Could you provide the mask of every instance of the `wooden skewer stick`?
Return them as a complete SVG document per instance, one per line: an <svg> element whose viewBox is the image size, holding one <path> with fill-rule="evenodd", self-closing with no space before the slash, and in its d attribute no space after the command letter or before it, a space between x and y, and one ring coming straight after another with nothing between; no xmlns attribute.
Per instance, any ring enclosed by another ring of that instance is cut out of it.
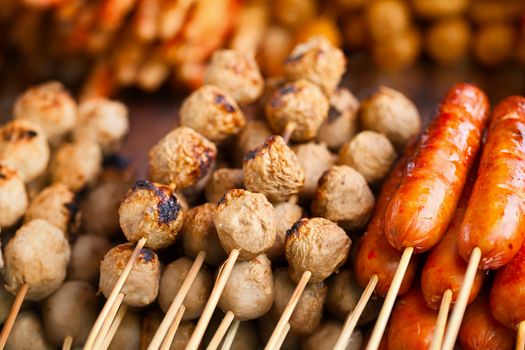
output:
<svg viewBox="0 0 525 350"><path fill-rule="evenodd" d="M443 336L445 331L449 311L452 299L452 289L447 289L444 293L442 299L435 328L430 350L440 350L443 340Z"/></svg>
<svg viewBox="0 0 525 350"><path fill-rule="evenodd" d="M378 276L374 274L371 278L356 306L352 312L348 316L344 324L340 335L333 350L345 350L359 319L363 312L379 280Z"/></svg>
<svg viewBox="0 0 525 350"><path fill-rule="evenodd" d="M228 330L234 319L234 315L232 311L227 311L215 333L211 340L206 349L209 350L217 350L222 341L225 335Z"/></svg>
<svg viewBox="0 0 525 350"><path fill-rule="evenodd" d="M119 294L115 302L112 306L108 314L108 316L104 321L102 326L94 342L93 349L98 350L103 346L104 341L107 336L113 322L121 306L125 296L123 293L119 293Z"/></svg>
<svg viewBox="0 0 525 350"><path fill-rule="evenodd" d="M475 247L471 254L462 286L460 290L448 325L446 329L442 350L452 350L454 347L461 323L468 301L469 296L474 282L475 277L481 258L481 251L479 247Z"/></svg>
<svg viewBox="0 0 525 350"><path fill-rule="evenodd" d="M124 304L118 311L118 312L109 330L108 330L106 338L104 340L101 350L105 350L108 349L122 321L125 316L127 309L127 305Z"/></svg>
<svg viewBox="0 0 525 350"><path fill-rule="evenodd" d="M116 283L111 293L90 332L85 344L84 349L88 350L92 349L94 343L99 332L112 306L115 302L122 289L141 250L144 246L146 242L146 238L142 237L138 242L129 260Z"/></svg>
<svg viewBox="0 0 525 350"><path fill-rule="evenodd" d="M291 327L289 323L288 322L283 330L283 331L276 344L276 349L278 349L279 350L282 346Z"/></svg>
<svg viewBox="0 0 525 350"><path fill-rule="evenodd" d="M66 336L63 342L62 350L70 350L72 346L73 342L73 337L71 336Z"/></svg>
<svg viewBox="0 0 525 350"><path fill-rule="evenodd" d="M404 251L396 271L380 312L369 341L365 350L377 350L379 346L396 298L411 257L413 253L413 247L407 247Z"/></svg>
<svg viewBox="0 0 525 350"><path fill-rule="evenodd" d="M290 138L294 131L296 127L296 123L294 122L288 122L286 126L282 136L285 142L288 143L290 139Z"/></svg>
<svg viewBox="0 0 525 350"><path fill-rule="evenodd" d="M311 272L309 271L304 272L291 297L281 316L264 350L272 350L277 348L277 344L280 337L290 319L291 316L311 276Z"/></svg>
<svg viewBox="0 0 525 350"><path fill-rule="evenodd" d="M185 311L185 306L183 305L182 304L176 314L172 324L169 329L161 345L159 350L169 350L179 325L180 325L183 315Z"/></svg>
<svg viewBox="0 0 525 350"><path fill-rule="evenodd" d="M516 348L514 349L519 350L525 350L525 321L521 321L518 326L517 337Z"/></svg>
<svg viewBox="0 0 525 350"><path fill-rule="evenodd" d="M206 252L200 251L196 257L191 267L180 288L172 302L153 338L148 347L148 350L157 350L171 327L173 327L174 321L187 294L205 260ZM175 333L177 328L176 327L174 331Z"/></svg>
<svg viewBox="0 0 525 350"><path fill-rule="evenodd" d="M8 338L13 326L21 307L29 288L29 284L25 283L21 285L21 286L14 301L9 313L5 321L4 326L0 335L0 350L3 350L6 344Z"/></svg>
<svg viewBox="0 0 525 350"><path fill-rule="evenodd" d="M211 318L228 279L236 262L240 252L238 249L233 249L228 258L222 266L217 277L215 284L199 320L191 337L186 347L186 350L197 350L202 338Z"/></svg>
<svg viewBox="0 0 525 350"><path fill-rule="evenodd" d="M233 324L230 328L224 340L221 350L228 350L231 348L240 324L240 320L235 320Z"/></svg>

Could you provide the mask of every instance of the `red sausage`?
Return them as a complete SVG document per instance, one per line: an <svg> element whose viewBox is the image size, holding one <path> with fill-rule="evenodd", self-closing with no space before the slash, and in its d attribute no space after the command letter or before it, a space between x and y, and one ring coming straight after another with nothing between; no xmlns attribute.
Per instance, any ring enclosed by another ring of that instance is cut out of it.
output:
<svg viewBox="0 0 525 350"><path fill-rule="evenodd" d="M483 269L496 269L508 263L521 247L523 241L525 228L525 219L524 215L525 203L525 98L514 96L506 99L494 109L486 143L484 147L478 174L470 200L459 232L458 247L461 256L468 261L475 246L481 249L481 261L479 267Z"/></svg>
<svg viewBox="0 0 525 350"><path fill-rule="evenodd" d="M474 181L474 177L470 176L468 180L455 213L454 217L441 241L433 248L428 256L422 272L421 281L422 292L427 306L435 310L439 309L444 292L449 288L452 292L452 302L455 302L458 293L462 286L467 267L467 264L459 254L457 247L457 234L467 206L468 200L471 194ZM469 298L468 303L471 303L477 296L483 283L484 277L484 272L478 269Z"/></svg>
<svg viewBox="0 0 525 350"><path fill-rule="evenodd" d="M421 350L430 348L433 336L438 313L435 311L427 308L421 292L418 287L412 289L407 295L398 300L392 313L389 325L388 338L388 350Z"/></svg>
<svg viewBox="0 0 525 350"><path fill-rule="evenodd" d="M363 287L367 285L373 275L378 275L378 283L375 289L376 293L384 297L389 288L401 257L401 253L390 246L384 235L383 226L383 222L384 212L390 200L392 195L398 187L404 172L409 156L413 153L414 145L407 148L405 157L400 159L388 178L385 182L377 199L374 214L367 228L367 231L358 243L357 252L354 262L355 277L359 284ZM407 292L411 285L417 268L417 261L413 258L408 267L400 288L399 294L401 295Z"/></svg>
<svg viewBox="0 0 525 350"><path fill-rule="evenodd" d="M514 337L510 330L509 330L494 319L491 314L489 308L489 302L487 296L480 295L466 310L459 333L459 342L464 350L510 350L514 348Z"/></svg>
<svg viewBox="0 0 525 350"><path fill-rule="evenodd" d="M512 329L516 329L519 323L525 320L525 245L523 245L520 250L512 260L500 270L496 271L496 276L494 280L490 296L490 305L492 314L498 321Z"/></svg>
<svg viewBox="0 0 525 350"><path fill-rule="evenodd" d="M468 174L480 145L482 132L486 123L489 107L485 94L475 86L467 84L457 84L451 88L443 100L438 114L422 136L419 147L412 162L408 164L406 173L398 189L394 195L385 213L385 234L390 244L398 250L402 250L407 247L413 247L416 253L424 252L434 246L442 237L452 218Z"/></svg>

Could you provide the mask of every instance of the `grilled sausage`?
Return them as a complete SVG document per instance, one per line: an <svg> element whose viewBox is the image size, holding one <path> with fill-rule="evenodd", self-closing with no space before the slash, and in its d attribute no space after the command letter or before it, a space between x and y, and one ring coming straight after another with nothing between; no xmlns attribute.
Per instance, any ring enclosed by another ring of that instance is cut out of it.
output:
<svg viewBox="0 0 525 350"><path fill-rule="evenodd" d="M486 122L489 108L485 94L475 86L467 84L457 84L450 89L440 106L439 113L422 136L418 149L412 161L408 164L406 174L385 212L385 235L392 246L399 250L412 246L416 253L427 251L441 239L452 218L470 169L480 145L482 132Z"/></svg>
<svg viewBox="0 0 525 350"><path fill-rule="evenodd" d="M472 250L476 247L481 248L481 260L479 268L484 269L496 269L508 263L518 251L522 244L525 232L525 216L523 215L525 203L525 167L524 163L525 155L525 98L514 96L506 99L494 109L486 143L483 152L476 182L459 232L458 245L459 252L464 259L469 260Z"/></svg>

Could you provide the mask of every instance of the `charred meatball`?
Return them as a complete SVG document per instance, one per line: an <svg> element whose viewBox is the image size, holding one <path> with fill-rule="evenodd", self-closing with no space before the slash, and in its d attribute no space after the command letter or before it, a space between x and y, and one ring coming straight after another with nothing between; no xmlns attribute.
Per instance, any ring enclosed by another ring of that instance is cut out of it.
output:
<svg viewBox="0 0 525 350"><path fill-rule="evenodd" d="M14 225L24 214L28 205L28 198L23 180L22 179L15 170L0 164L0 228L5 228Z"/></svg>

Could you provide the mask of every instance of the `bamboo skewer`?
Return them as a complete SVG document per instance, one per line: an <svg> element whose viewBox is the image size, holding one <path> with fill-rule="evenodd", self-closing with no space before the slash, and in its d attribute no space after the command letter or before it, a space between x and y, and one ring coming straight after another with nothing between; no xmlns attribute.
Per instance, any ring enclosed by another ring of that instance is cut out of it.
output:
<svg viewBox="0 0 525 350"><path fill-rule="evenodd" d="M25 283L21 285L21 286L14 301L9 313L5 321L4 326L0 335L0 350L3 350L6 344L8 338L13 326L21 307L29 288L29 284Z"/></svg>
<svg viewBox="0 0 525 350"><path fill-rule="evenodd" d="M104 341L107 336L113 322L118 312L121 307L123 300L125 296L123 293L119 293L117 298L111 307L107 317L104 321L100 330L96 338L94 343L93 348L97 350L103 346Z"/></svg>
<svg viewBox="0 0 525 350"><path fill-rule="evenodd" d="M185 306L181 305L175 316L175 317L162 343L158 349L161 350L169 350L172 343L177 330L180 324L185 311Z"/></svg>
<svg viewBox="0 0 525 350"><path fill-rule="evenodd" d="M280 349L282 346L290 329L290 327L291 327L289 323L287 323L284 328L282 333L278 340L277 340L275 349Z"/></svg>
<svg viewBox="0 0 525 350"><path fill-rule="evenodd" d="M103 350L107 350L110 345L127 311L127 305L123 304L118 311L112 324L107 333L102 345L100 349Z"/></svg>
<svg viewBox="0 0 525 350"><path fill-rule="evenodd" d="M430 350L439 350L441 347L446 326L449 311L452 299L453 294L451 289L447 289L444 293L442 299L435 328L434 334L430 348Z"/></svg>
<svg viewBox="0 0 525 350"><path fill-rule="evenodd" d="M525 350L525 321L521 321L518 326L517 336L516 349L517 350Z"/></svg>
<svg viewBox="0 0 525 350"><path fill-rule="evenodd" d="M379 346L396 298L411 257L414 249L413 247L407 247L404 251L396 271L380 312L369 341L365 350L377 350Z"/></svg>
<svg viewBox="0 0 525 350"><path fill-rule="evenodd" d="M72 336L68 336L66 337L65 338L62 346L62 350L70 350L72 346L73 342L73 338Z"/></svg>
<svg viewBox="0 0 525 350"><path fill-rule="evenodd" d="M224 340L221 350L228 350L230 349L232 345L240 325L240 321L239 320L235 320L233 324L228 331L228 332Z"/></svg>
<svg viewBox="0 0 525 350"><path fill-rule="evenodd" d="M217 350L222 341L225 335L233 321L235 316L234 315L232 311L228 311L223 318L220 324L211 340L206 349L209 350Z"/></svg>

